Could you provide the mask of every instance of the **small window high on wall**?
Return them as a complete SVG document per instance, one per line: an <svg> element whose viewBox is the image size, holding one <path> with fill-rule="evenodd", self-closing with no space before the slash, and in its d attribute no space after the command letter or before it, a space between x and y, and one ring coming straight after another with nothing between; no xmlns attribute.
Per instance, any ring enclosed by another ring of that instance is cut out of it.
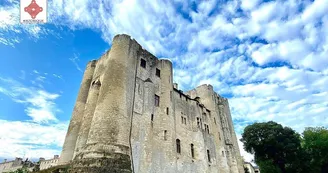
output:
<svg viewBox="0 0 328 173"><path fill-rule="evenodd" d="M157 95L155 95L155 106L158 107L159 107L160 97Z"/></svg>
<svg viewBox="0 0 328 173"><path fill-rule="evenodd" d="M191 146L191 154L192 158L195 158L194 153L194 145L193 144L189 145Z"/></svg>
<svg viewBox="0 0 328 173"><path fill-rule="evenodd" d="M160 77L160 70L156 68L156 76Z"/></svg>
<svg viewBox="0 0 328 173"><path fill-rule="evenodd" d="M141 67L146 68L146 61L143 59L141 59L140 64Z"/></svg>
<svg viewBox="0 0 328 173"><path fill-rule="evenodd" d="M176 139L176 147L177 153L181 153L181 147L180 140L178 139Z"/></svg>
<svg viewBox="0 0 328 173"><path fill-rule="evenodd" d="M167 130L164 130L164 139L166 142L167 138Z"/></svg>
<svg viewBox="0 0 328 173"><path fill-rule="evenodd" d="M208 162L211 162L210 152L211 151L207 150Z"/></svg>
<svg viewBox="0 0 328 173"><path fill-rule="evenodd" d="M201 123L200 118L197 117L197 127L200 128L201 128Z"/></svg>

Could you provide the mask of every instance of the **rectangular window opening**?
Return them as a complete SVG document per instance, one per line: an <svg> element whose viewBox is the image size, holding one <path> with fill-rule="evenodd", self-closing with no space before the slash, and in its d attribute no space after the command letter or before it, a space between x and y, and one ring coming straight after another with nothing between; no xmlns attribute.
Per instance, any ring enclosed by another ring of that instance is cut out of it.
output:
<svg viewBox="0 0 328 173"><path fill-rule="evenodd" d="M160 77L160 70L156 68L156 76Z"/></svg>
<svg viewBox="0 0 328 173"><path fill-rule="evenodd" d="M167 106L166 110L166 114L169 115L169 108Z"/></svg>
<svg viewBox="0 0 328 173"><path fill-rule="evenodd" d="M200 128L201 128L200 122L200 118L197 117L197 127Z"/></svg>
<svg viewBox="0 0 328 173"><path fill-rule="evenodd" d="M146 61L143 59L141 59L140 64L141 67L146 68Z"/></svg>
<svg viewBox="0 0 328 173"><path fill-rule="evenodd" d="M160 97L157 95L155 95L155 106L158 107L159 107Z"/></svg>
<svg viewBox="0 0 328 173"><path fill-rule="evenodd" d="M180 140L178 139L176 139L176 145L177 153L181 153L181 151Z"/></svg>
<svg viewBox="0 0 328 173"><path fill-rule="evenodd" d="M167 138L167 130L164 130L164 139L166 142Z"/></svg>
<svg viewBox="0 0 328 173"><path fill-rule="evenodd" d="M211 151L207 150L208 162L211 162L210 152Z"/></svg>
<svg viewBox="0 0 328 173"><path fill-rule="evenodd" d="M194 153L194 146L195 145L191 144L191 154L192 158L195 158Z"/></svg>
<svg viewBox="0 0 328 173"><path fill-rule="evenodd" d="M151 113L151 127L153 127L154 117L153 113L152 115Z"/></svg>

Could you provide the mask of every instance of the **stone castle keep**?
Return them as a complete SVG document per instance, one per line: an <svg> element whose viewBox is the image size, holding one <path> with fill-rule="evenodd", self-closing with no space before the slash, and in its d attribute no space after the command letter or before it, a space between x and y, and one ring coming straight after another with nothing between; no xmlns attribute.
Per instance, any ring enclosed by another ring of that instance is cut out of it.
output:
<svg viewBox="0 0 328 173"><path fill-rule="evenodd" d="M243 173L243 165L238 146L227 99L223 98L216 93L211 85L202 85L188 92L182 92L173 81L172 62L165 59L158 59L140 46L137 42L126 35L116 35L113 40L111 49L104 54L100 59L89 62L86 68L60 158L59 165L71 164L71 172L94 173L116 172L121 173L221 173Z"/></svg>

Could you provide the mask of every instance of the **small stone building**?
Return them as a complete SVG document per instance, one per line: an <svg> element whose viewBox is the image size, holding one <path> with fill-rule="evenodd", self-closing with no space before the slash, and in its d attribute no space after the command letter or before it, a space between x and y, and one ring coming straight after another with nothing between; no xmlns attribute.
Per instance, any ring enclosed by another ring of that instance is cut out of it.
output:
<svg viewBox="0 0 328 173"><path fill-rule="evenodd" d="M138 173L219 173L243 173L243 164L240 154L230 112L228 100L216 93L211 85L202 85L190 91L184 92L178 89L178 85L173 82L173 65L171 61L166 59L159 59L144 49L134 40L127 35L116 35L113 40L111 49L104 54L99 60L94 60L89 62L85 71L68 130L59 162L60 165L72 164L72 172L87 173L105 172Z"/></svg>

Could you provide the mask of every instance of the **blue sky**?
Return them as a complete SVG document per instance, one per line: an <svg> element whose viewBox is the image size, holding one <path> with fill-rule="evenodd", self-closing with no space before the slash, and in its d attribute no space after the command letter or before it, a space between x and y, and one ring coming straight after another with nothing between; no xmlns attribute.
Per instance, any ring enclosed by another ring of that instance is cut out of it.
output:
<svg viewBox="0 0 328 173"><path fill-rule="evenodd" d="M328 13L328 0L282 0L272 1L250 0L236 0L224 1L220 0L196 1L170 1L154 0L150 1L134 0L105 0L95 3L91 0L49 0L48 9L48 23L43 25L23 25L19 23L19 2L15 0L1 0L0 5L0 49L2 62L0 68L0 158L28 157L33 158L44 157L49 158L60 152L86 63L91 60L99 58L110 47L113 36L123 33L130 35L144 47L158 57L171 59L174 65L174 79L182 90L188 90L202 84L211 84L220 95L229 98L235 128L239 138L244 127L251 123L273 120L302 132L306 126L328 126ZM242 155L249 161L253 157L242 150Z"/></svg>

